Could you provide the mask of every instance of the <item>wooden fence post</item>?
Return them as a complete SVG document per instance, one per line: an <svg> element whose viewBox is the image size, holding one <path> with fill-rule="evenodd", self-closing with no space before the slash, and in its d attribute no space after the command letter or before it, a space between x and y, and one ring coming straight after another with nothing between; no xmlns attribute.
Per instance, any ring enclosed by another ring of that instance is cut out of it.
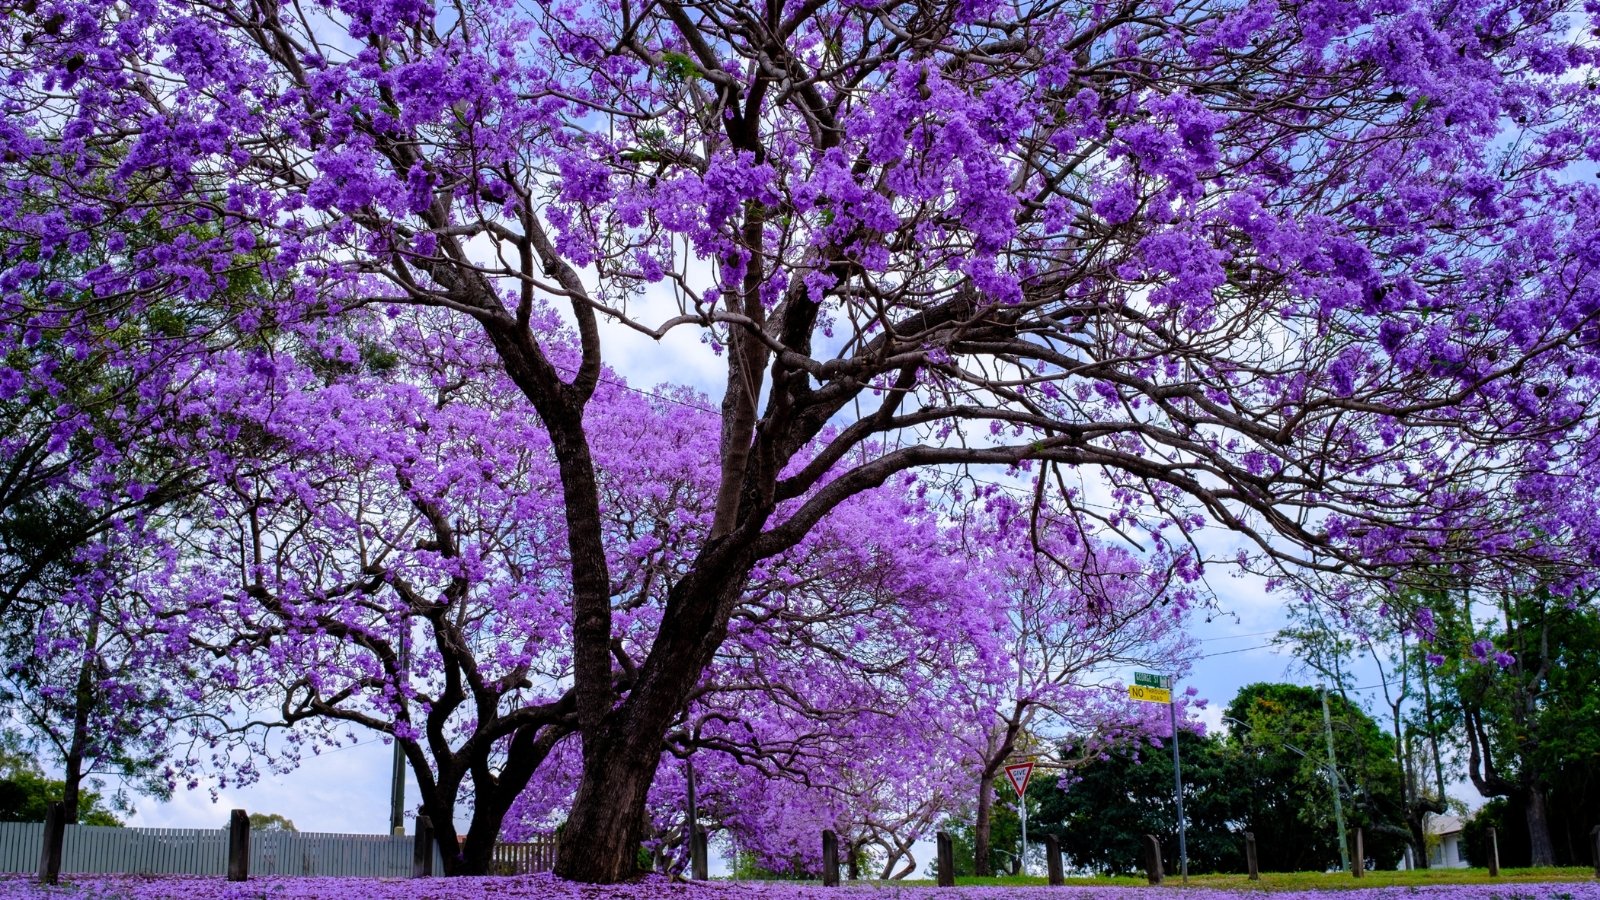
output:
<svg viewBox="0 0 1600 900"><path fill-rule="evenodd" d="M413 847L412 878L433 876L433 835L430 817L420 814L417 818Z"/></svg>
<svg viewBox="0 0 1600 900"><path fill-rule="evenodd" d="M1064 879L1060 845L1058 837L1054 835L1046 835L1044 839L1046 850L1048 882L1050 886L1060 886L1064 884Z"/></svg>
<svg viewBox="0 0 1600 900"><path fill-rule="evenodd" d="M39 868L39 880L41 884L54 885L58 884L62 861L62 850L64 839L65 813L63 804L58 801L49 803L47 807Z"/></svg>
<svg viewBox="0 0 1600 900"><path fill-rule="evenodd" d="M1364 878L1365 864L1363 828L1357 827L1354 833L1354 843L1353 876L1357 878Z"/></svg>
<svg viewBox="0 0 1600 900"><path fill-rule="evenodd" d="M1500 871L1498 852L1497 829L1491 825L1486 831L1485 848L1487 856L1487 866L1490 877L1499 877Z"/></svg>
<svg viewBox="0 0 1600 900"><path fill-rule="evenodd" d="M936 836L937 852L937 885L941 887L954 887L954 878L953 845L951 836L945 832L938 832Z"/></svg>
<svg viewBox="0 0 1600 900"><path fill-rule="evenodd" d="M1160 884L1164 876L1161 853L1161 848L1159 840L1156 836L1146 834L1145 839L1145 865L1147 877L1150 884Z"/></svg>
<svg viewBox="0 0 1600 900"><path fill-rule="evenodd" d="M838 843L836 833L832 830L822 830L822 883L824 887L835 887L839 886L838 859Z"/></svg>
<svg viewBox="0 0 1600 900"><path fill-rule="evenodd" d="M250 825L247 812L242 809L234 809L230 811L229 828L229 837L227 863L227 880L231 882L242 882L248 879L249 863Z"/></svg>
<svg viewBox="0 0 1600 900"><path fill-rule="evenodd" d="M1249 880L1256 881L1260 879L1256 840L1253 832L1244 832L1246 858Z"/></svg>

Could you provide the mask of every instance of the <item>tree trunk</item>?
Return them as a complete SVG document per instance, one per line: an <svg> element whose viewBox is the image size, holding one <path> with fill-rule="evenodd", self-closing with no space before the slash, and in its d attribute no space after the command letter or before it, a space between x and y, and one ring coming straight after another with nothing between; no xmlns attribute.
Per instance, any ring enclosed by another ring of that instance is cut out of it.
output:
<svg viewBox="0 0 1600 900"><path fill-rule="evenodd" d="M558 850L556 874L568 880L608 884L634 875L645 816L644 803L659 764L668 727L681 712L726 635L728 620L756 560L752 544L765 520L759 516L728 538L712 542L669 594L657 636L624 701L604 715L597 727L579 729L583 744L583 771Z"/></svg>
<svg viewBox="0 0 1600 900"><path fill-rule="evenodd" d="M1412 866L1416 869L1430 869L1430 861L1427 849L1424 815L1415 816L1408 815L1407 824L1412 846Z"/></svg>
<svg viewBox="0 0 1600 900"><path fill-rule="evenodd" d="M480 876L492 874L493 854L497 836L493 833L486 833L470 826L464 839L459 841L459 857L454 870L447 864L447 874L453 876Z"/></svg>
<svg viewBox="0 0 1600 900"><path fill-rule="evenodd" d="M464 839L459 843L462 859L460 872L451 874L474 875L491 875L494 848L497 842L502 822L509 807L509 798L504 800L499 795L487 799L480 790L475 801L472 819Z"/></svg>
<svg viewBox="0 0 1600 900"><path fill-rule="evenodd" d="M63 815L67 824L77 824L79 817L79 806L81 798L82 760L81 750L67 755L63 781Z"/></svg>
<svg viewBox="0 0 1600 900"><path fill-rule="evenodd" d="M425 788L422 800L421 813L429 818L435 842L439 846L444 875L453 877L463 875L484 874L488 873L471 871L466 864L454 822L455 799L452 790L447 797L445 790L428 792Z"/></svg>
<svg viewBox="0 0 1600 900"><path fill-rule="evenodd" d="M977 876L985 877L994 875L991 858L991 828L995 778L993 774L985 774L980 777L974 839L974 871Z"/></svg>
<svg viewBox="0 0 1600 900"><path fill-rule="evenodd" d="M84 655L81 661L74 693L73 725L67 752L64 759L63 792L63 811L66 824L78 824L84 761L88 751L89 716L96 699L95 671L100 623L98 603L91 614Z"/></svg>
<svg viewBox="0 0 1600 900"><path fill-rule="evenodd" d="M1545 793L1541 788L1529 789L1526 795L1525 815L1530 843L1530 865L1537 867L1554 865L1553 843L1551 837Z"/></svg>
<svg viewBox="0 0 1600 900"><path fill-rule="evenodd" d="M558 848L557 874L564 878L591 883L613 883L635 876L644 818L644 805L660 759L661 741L659 734L634 735L630 739L607 741L586 741L582 778Z"/></svg>

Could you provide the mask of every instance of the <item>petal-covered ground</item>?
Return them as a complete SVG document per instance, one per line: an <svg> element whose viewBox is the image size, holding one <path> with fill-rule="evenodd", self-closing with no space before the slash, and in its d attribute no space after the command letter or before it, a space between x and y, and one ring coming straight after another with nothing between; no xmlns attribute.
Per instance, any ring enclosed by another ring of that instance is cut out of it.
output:
<svg viewBox="0 0 1600 900"><path fill-rule="evenodd" d="M935 887L873 884L827 889L814 884L759 882L687 884L658 879L607 887L582 885L544 876L411 880L287 877L266 877L235 885L213 876L76 876L51 889L19 876L0 879L0 900L15 898L100 898L120 900L189 900L193 898L262 898L280 900L472 900L476 898L538 898L542 900L641 900L646 897L673 900L977 900L1159 900L1159 895L1178 890L1183 900L1237 900L1264 895L1259 891L1233 891L1208 888L1088 887ZM1583 882L1449 885L1271 893L1272 900L1440 900L1600 900L1600 881Z"/></svg>

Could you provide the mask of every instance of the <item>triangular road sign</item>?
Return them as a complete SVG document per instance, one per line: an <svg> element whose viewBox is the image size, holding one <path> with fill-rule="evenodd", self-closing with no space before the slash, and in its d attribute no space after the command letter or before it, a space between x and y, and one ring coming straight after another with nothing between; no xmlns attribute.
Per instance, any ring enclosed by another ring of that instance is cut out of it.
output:
<svg viewBox="0 0 1600 900"><path fill-rule="evenodd" d="M1024 795L1035 764L1031 762L1008 765L1004 768L1005 774L1019 797Z"/></svg>

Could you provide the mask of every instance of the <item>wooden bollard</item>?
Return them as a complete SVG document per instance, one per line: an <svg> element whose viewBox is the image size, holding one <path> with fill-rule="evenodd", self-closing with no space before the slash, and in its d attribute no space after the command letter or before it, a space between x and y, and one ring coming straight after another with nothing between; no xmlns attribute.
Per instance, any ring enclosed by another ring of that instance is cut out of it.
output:
<svg viewBox="0 0 1600 900"><path fill-rule="evenodd" d="M49 885L58 885L62 861L62 852L66 820L63 802L56 801L49 803L47 807L39 867L39 883Z"/></svg>
<svg viewBox="0 0 1600 900"><path fill-rule="evenodd" d="M248 815L244 809L234 809L230 811L229 826L229 837L227 863L227 880L231 882L242 882L248 879L249 863L250 825Z"/></svg>
<svg viewBox="0 0 1600 900"><path fill-rule="evenodd" d="M937 885L941 887L953 887L955 883L954 876L953 844L950 834L944 832L937 832L936 839Z"/></svg>
<svg viewBox="0 0 1600 900"><path fill-rule="evenodd" d="M1485 848L1488 868L1490 877L1499 877L1500 871L1498 852L1497 829L1491 826L1486 829Z"/></svg>
<svg viewBox="0 0 1600 900"><path fill-rule="evenodd" d="M838 843L836 833L832 830L823 830L822 835L822 883L824 887L837 887L839 883Z"/></svg>
<svg viewBox="0 0 1600 900"><path fill-rule="evenodd" d="M1260 879L1256 840L1253 832L1246 831L1244 835L1245 839L1245 851L1249 880L1256 881Z"/></svg>
<svg viewBox="0 0 1600 900"><path fill-rule="evenodd" d="M430 818L425 815L418 815L413 847L412 878L428 877L433 875L433 832Z"/></svg>
<svg viewBox="0 0 1600 900"><path fill-rule="evenodd" d="M1354 832L1354 846L1353 875L1356 879L1364 877L1365 865L1363 828L1357 827Z"/></svg>
<svg viewBox="0 0 1600 900"><path fill-rule="evenodd" d="M1156 836L1146 834L1145 839L1145 865L1147 877L1150 884L1160 884L1164 876L1161 853L1161 848L1159 840Z"/></svg>
<svg viewBox="0 0 1600 900"><path fill-rule="evenodd" d="M1064 877L1059 838L1054 835L1046 835L1044 839L1046 851L1048 882L1050 886L1064 886Z"/></svg>

